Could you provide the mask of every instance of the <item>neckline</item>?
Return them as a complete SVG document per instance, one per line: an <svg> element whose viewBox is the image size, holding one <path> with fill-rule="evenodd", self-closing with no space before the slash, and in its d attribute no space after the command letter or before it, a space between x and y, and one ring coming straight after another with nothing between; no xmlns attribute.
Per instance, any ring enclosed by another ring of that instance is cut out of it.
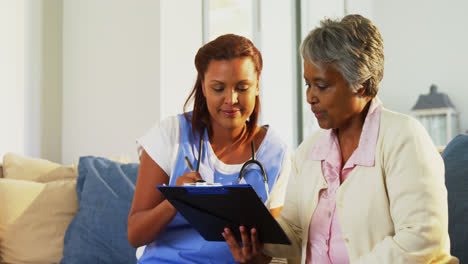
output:
<svg viewBox="0 0 468 264"><path fill-rule="evenodd" d="M209 166L221 173L225 174L229 174L238 173L244 163L251 159L253 157L249 157L249 159L239 164L227 164L220 160L216 155L213 150L209 141L208 135L206 130L204 136L204 144L205 144L204 148L208 150L208 158ZM265 127L267 129L266 133L260 145L256 151L256 156L262 153L264 148L265 143L271 135L269 125L265 125L261 127Z"/></svg>

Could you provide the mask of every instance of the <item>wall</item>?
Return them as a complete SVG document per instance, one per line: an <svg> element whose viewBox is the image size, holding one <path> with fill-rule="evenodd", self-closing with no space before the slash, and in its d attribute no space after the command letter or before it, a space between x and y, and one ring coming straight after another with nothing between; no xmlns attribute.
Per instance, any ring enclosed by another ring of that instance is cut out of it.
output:
<svg viewBox="0 0 468 264"><path fill-rule="evenodd" d="M154 122L159 120L160 110L160 1L142 0L137 2L122 0L63 0L63 101L62 144L62 162L66 164L78 162L78 157L85 155L94 155L107 157L124 156L133 160L137 159L135 139L143 134Z"/></svg>
<svg viewBox="0 0 468 264"><path fill-rule="evenodd" d="M202 0L160 0L162 11L160 17L160 45L161 52L160 61L160 78L161 76L160 89L161 96L159 112L161 118L182 113L184 104L195 83L197 74L194 64L194 60L196 53L203 43L202 38ZM193 109L189 106L188 109Z"/></svg>
<svg viewBox="0 0 468 264"><path fill-rule="evenodd" d="M202 33L201 0L165 0L155 1L149 0L134 2L122 0L86 0L82 1L64 0L63 11L63 98L62 155L64 163L76 162L81 155L94 155L108 157L123 156L133 161L137 160L135 139L143 135L155 123L168 116L180 113L184 103L195 81L196 73L193 63L195 54L202 43Z"/></svg>
<svg viewBox="0 0 468 264"><path fill-rule="evenodd" d="M384 79L381 86L380 96L386 107L400 112L409 113L420 94L427 94L432 83L437 84L440 92L447 93L456 107L461 113L461 124L462 132L468 130L468 105L465 100L468 96L468 88L465 78L468 74L468 68L465 63L468 59L468 36L466 32L467 23L465 16L468 9L468 2L461 0L442 1L434 0L421 0L413 1L395 0L391 1L375 0L373 5L374 15L374 21L384 38L386 62Z"/></svg>
<svg viewBox="0 0 468 264"><path fill-rule="evenodd" d="M303 36L311 29L324 17L340 17L345 13L358 13L370 18L379 29L384 39L385 53L385 75L380 87L379 96L387 108L409 114L417 99L420 94L428 94L431 83L438 84L440 92L447 93L460 113L461 129L462 133L468 130L468 104L464 103L468 95L468 91L464 77L468 75L468 68L464 65L468 58L468 36L465 32L467 23L464 18L465 12L468 8L468 2L460 0L443 1L433 0L424 1L420 0L412 1L396 0L392 1L378 0L358 0L332 1L302 0L302 22ZM303 102L304 106L304 132L305 136L316 128L315 120L310 121L312 117L307 104Z"/></svg>
<svg viewBox="0 0 468 264"><path fill-rule="evenodd" d="M25 81L25 56L24 52L25 30L25 1L0 1L0 112L2 119L0 129L0 160L6 152L14 152L23 154L25 150L25 135L24 131L25 125Z"/></svg>
<svg viewBox="0 0 468 264"><path fill-rule="evenodd" d="M27 0L24 3L24 86L24 143L25 145L24 154L28 156L38 157L40 154L41 120L40 116L41 108L41 73L41 67L42 53L41 55L42 26L41 1Z"/></svg>
<svg viewBox="0 0 468 264"><path fill-rule="evenodd" d="M297 123L295 119L296 114L295 89L295 79L293 75L294 69L294 61L291 55L297 52L297 48L293 46L293 20L294 10L293 1L271 0L263 0L260 5L261 10L260 17L260 25L261 43L259 48L262 53L263 61L263 69L261 79L261 98L262 106L260 123L271 125L281 136L286 143L293 147L297 145L296 131Z"/></svg>
<svg viewBox="0 0 468 264"><path fill-rule="evenodd" d="M61 0L26 0L22 1L10 0L0 1L0 16L2 20L0 24L6 28L1 30L0 53L5 53L0 63L2 63L0 72L5 75L0 77L1 96L0 110L5 118L0 134L0 156L7 152L14 152L32 157L41 157L59 162L61 158L61 43Z"/></svg>
<svg viewBox="0 0 468 264"><path fill-rule="evenodd" d="M322 19L327 18L335 19L343 16L345 8L343 0L329 0L325 1L321 0L301 0L301 27L302 41L307 36L310 31L317 27ZM303 81L302 92L303 124L303 138L306 138L319 128L316 119L311 110L310 104L307 103L306 98L306 90L305 81ZM302 72L300 76L304 76Z"/></svg>
<svg viewBox="0 0 468 264"><path fill-rule="evenodd" d="M63 0L42 0L42 6L41 13L42 17L41 28L41 39L39 45L42 58L39 66L41 70L40 74L41 78L40 83L41 91L39 96L34 98L40 103L40 112L36 114L40 120L39 143L40 141L39 150L37 156L53 161L58 162L62 160L62 86L62 22Z"/></svg>

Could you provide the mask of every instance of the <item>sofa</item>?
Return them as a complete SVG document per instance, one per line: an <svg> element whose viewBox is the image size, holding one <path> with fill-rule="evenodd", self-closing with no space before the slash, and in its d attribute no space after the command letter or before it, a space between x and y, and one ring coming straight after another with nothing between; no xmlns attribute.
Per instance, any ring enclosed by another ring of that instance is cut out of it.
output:
<svg viewBox="0 0 468 264"><path fill-rule="evenodd" d="M69 264L80 263L136 263L134 250L127 241L127 218L133 196L138 169L138 164L124 162L91 156L81 157L77 165L65 166L45 160L28 158L8 152L3 158L3 162L0 167L0 262L5 264L14 263L48 264L53 263Z"/></svg>
<svg viewBox="0 0 468 264"><path fill-rule="evenodd" d="M0 163L0 264L49 264L53 263L68 264L121 264L136 263L135 255L137 251L127 242L127 217L131 206L139 165L120 159L109 159L91 156L81 157L76 165L66 166L41 159L30 158L8 152L3 158L3 164ZM275 258L270 263L299 263L300 259L290 260Z"/></svg>
<svg viewBox="0 0 468 264"><path fill-rule="evenodd" d="M127 240L127 217L130 209L138 171L138 164L119 159L109 159L91 156L81 157L77 164L66 166L41 159L34 159L11 153L6 153L0 166L0 264L48 264L55 263L66 264L135 263L135 249L130 246ZM460 258L461 263L468 259L465 249L468 239L467 229L468 187L468 134L452 140L442 154L445 164L449 206L449 232L452 242L452 254ZM285 263L285 260L275 259L271 263ZM287 261L289 263L299 263L299 259Z"/></svg>
<svg viewBox="0 0 468 264"><path fill-rule="evenodd" d="M445 166L445 181L448 193L449 228L449 233L451 240L451 254L459 258L460 263L468 263L468 253L467 249L468 241L468 135L459 135L450 141L442 153Z"/></svg>

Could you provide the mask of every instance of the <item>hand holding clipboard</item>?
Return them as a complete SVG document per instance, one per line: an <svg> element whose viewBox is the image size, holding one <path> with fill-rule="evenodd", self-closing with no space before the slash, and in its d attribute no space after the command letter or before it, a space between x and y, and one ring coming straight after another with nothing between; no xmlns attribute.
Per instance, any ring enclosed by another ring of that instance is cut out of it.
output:
<svg viewBox="0 0 468 264"><path fill-rule="evenodd" d="M200 234L205 240L212 241L226 241L222 235L226 226L230 229L238 241L241 241L241 235L239 231L239 226L244 226L248 229L255 227L258 232L259 241L263 243L291 244L289 239L251 186L247 184L223 186L156 186L166 198L186 219Z"/></svg>

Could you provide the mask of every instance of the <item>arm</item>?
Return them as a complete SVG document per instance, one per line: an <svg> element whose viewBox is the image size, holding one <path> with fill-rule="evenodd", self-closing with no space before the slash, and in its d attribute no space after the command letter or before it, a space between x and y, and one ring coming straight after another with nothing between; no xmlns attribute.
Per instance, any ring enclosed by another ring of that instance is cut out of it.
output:
<svg viewBox="0 0 468 264"><path fill-rule="evenodd" d="M303 230L302 223L304 217L307 213L302 204L305 197L311 197L310 191L311 187L314 183L310 179L311 175L310 164L308 160L308 155L323 131L320 130L304 140L296 151L292 159L289 179L287 185L286 196L283 210L277 220L291 241L293 245L285 245L265 244L264 253L271 256L280 257L284 257L290 259L297 258L302 256L302 245L304 232L308 232L308 230ZM311 203L304 206L313 206Z"/></svg>
<svg viewBox="0 0 468 264"><path fill-rule="evenodd" d="M283 158L281 171L270 193L270 197L267 203L271 213L274 218L278 218L279 217L284 205L287 186L291 170L291 154L289 150L286 150L284 158Z"/></svg>
<svg viewBox="0 0 468 264"><path fill-rule="evenodd" d="M130 244L134 247L142 246L156 239L159 235L167 226L177 213L176 209L171 205L155 187L158 185L169 184L169 177L159 165L143 150L140 160L140 164L136 186L131 208L128 218L128 239ZM176 185L182 185L187 182L194 182L202 177L196 172L186 173L177 179Z"/></svg>
<svg viewBox="0 0 468 264"><path fill-rule="evenodd" d="M297 178L298 170L295 162L293 162L291 173L287 186L286 197L284 207L278 219L277 220L293 244L291 246L271 244L265 244L264 253L270 256L292 258L297 257L301 255L301 229L299 220L301 216L299 215L298 206Z"/></svg>
<svg viewBox="0 0 468 264"><path fill-rule="evenodd" d="M394 236L388 236L374 246L371 252L360 257L351 263L416 263L445 262L450 258L447 254L447 211L447 194L444 183L444 165L442 159L435 149L430 138L422 127L416 121L406 120L406 124L402 125L408 129L403 131L397 136L391 135L383 142L382 167L384 174L390 206L390 210L395 232Z"/></svg>
<svg viewBox="0 0 468 264"><path fill-rule="evenodd" d="M243 225L240 229L242 240L242 245L237 242L230 229L226 228L223 234L230 248L232 254L235 260L240 263L270 263L272 258L263 254L262 252L263 248L263 244L258 242L256 231L254 228L250 230L250 234L246 231ZM291 156L289 150L287 150L282 162L282 169L271 191L269 200L267 203L270 208L270 213L276 218L278 218L283 208L286 190L291 168ZM243 246L248 245L250 246Z"/></svg>

